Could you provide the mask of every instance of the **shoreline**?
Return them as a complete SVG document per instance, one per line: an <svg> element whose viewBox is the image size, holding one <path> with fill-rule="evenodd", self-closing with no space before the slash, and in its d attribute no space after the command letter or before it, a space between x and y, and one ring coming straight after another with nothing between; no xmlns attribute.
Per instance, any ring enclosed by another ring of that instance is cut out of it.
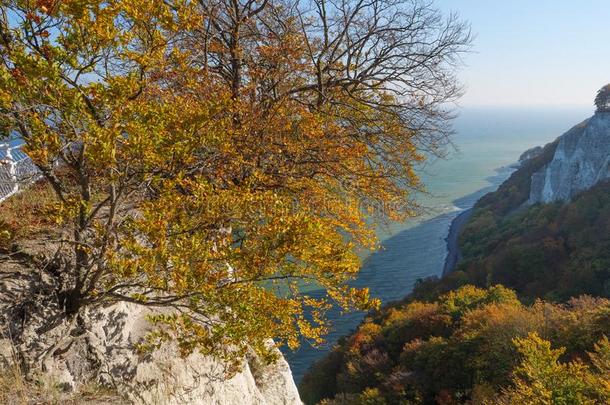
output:
<svg viewBox="0 0 610 405"><path fill-rule="evenodd" d="M447 243L447 254L444 265L442 275L443 277L452 272L461 257L461 254L458 241L461 231L473 213L473 208L468 208L459 214L452 220L447 237L444 239Z"/></svg>
<svg viewBox="0 0 610 405"><path fill-rule="evenodd" d="M452 272L461 258L461 252L459 248L459 236L463 228L470 218L473 212L474 207L479 200L481 198L488 193L494 191L510 177L510 175L520 167L520 163L518 162L496 169L497 175L489 178L491 185L470 195L454 201L454 204L470 207L460 212L451 222L448 233L445 239L447 248L447 254L445 259L441 278Z"/></svg>
<svg viewBox="0 0 610 405"><path fill-rule="evenodd" d="M363 263L361 270L353 285L357 287L369 287L371 296L382 298L384 303L399 302L410 293L417 280L439 275L442 271L444 276L452 271L461 256L458 247L458 237L466 223L471 219L472 208L482 196L496 189L513 171L515 167L503 166L495 169L495 174L485 179L490 185L453 200L452 205L460 209L450 212L444 212L408 228L399 231L383 241L384 248L369 255ZM301 346L297 352L283 351L291 368L295 381L299 382L313 363L322 359L343 336L350 335L366 315L362 312L342 313L336 308L329 311L328 317L335 323L327 338L327 343L318 349L306 344ZM323 290L314 290L310 292L314 297L322 297Z"/></svg>

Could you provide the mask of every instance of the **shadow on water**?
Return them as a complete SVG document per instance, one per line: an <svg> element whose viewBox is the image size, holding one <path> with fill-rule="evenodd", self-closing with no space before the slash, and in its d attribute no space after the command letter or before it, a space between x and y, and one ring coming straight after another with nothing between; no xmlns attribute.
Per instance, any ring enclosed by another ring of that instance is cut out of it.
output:
<svg viewBox="0 0 610 405"><path fill-rule="evenodd" d="M359 277L350 284L356 287L369 287L372 296L381 299L384 304L404 298L411 290L418 279L434 276L441 276L447 254L447 244L446 239L452 220L462 211L472 207L481 196L495 189L515 170L509 166L497 170L496 175L488 178L489 186L454 201L454 204L459 210L443 214L422 222L416 226L402 231L383 241L382 249L370 255L364 262ZM289 363L295 380L298 384L309 367L331 350L340 337L350 334L359 325L366 313L361 312L341 313L338 309L334 308L327 314L333 325L324 345L315 348L306 342L296 351L283 350ZM315 298L323 295L322 289L310 292Z"/></svg>

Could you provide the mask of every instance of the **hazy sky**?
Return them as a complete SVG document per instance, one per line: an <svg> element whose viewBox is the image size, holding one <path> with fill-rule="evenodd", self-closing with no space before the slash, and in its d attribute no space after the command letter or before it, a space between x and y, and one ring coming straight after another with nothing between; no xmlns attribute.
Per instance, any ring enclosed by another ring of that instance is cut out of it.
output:
<svg viewBox="0 0 610 405"><path fill-rule="evenodd" d="M470 21L475 38L473 52L465 57L466 64L460 74L467 91L460 104L466 106L592 106L595 92L603 85L610 82L610 0L436 0L436 5L444 11L457 11L463 19Z"/></svg>

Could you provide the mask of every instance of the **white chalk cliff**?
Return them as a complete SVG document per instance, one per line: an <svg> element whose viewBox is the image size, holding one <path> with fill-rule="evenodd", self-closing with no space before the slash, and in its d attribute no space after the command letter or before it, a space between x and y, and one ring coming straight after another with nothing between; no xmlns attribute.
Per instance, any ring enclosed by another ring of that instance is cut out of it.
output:
<svg viewBox="0 0 610 405"><path fill-rule="evenodd" d="M196 404L207 405L298 405L302 404L288 364L278 351L279 360L268 365L252 352L244 358L242 369L235 374L229 373L226 364L211 356L194 353L185 358L180 357L176 345L168 344L150 353L139 353L134 347L146 336L151 326L146 318L152 311L144 306L121 302L109 306L88 309L70 322L62 317L55 300L50 300L45 292L49 287L44 278L26 264L11 260L0 265L0 361L0 373L3 366L20 359L45 381L69 390L78 388L82 383L97 382L113 388L126 399L135 404L176 405Z"/></svg>
<svg viewBox="0 0 610 405"><path fill-rule="evenodd" d="M568 201L578 193L588 189L600 182L610 178L610 112L597 112L594 116L574 127L558 139L558 144L552 160L532 175L529 204L562 201Z"/></svg>
<svg viewBox="0 0 610 405"><path fill-rule="evenodd" d="M146 355L142 355L133 350L134 344L142 340L151 326L145 317L152 312L143 306L126 303L119 303L109 307L88 311L84 316L86 326L79 336L64 341L44 363L45 375L53 381L74 387L85 381L96 380L114 388L121 394L135 404L181 405L185 404L230 405L300 405L301 401L289 367L285 359L281 357L273 364L264 364L253 352L244 359L242 370L228 377L225 364L210 356L194 353L185 358L180 356L175 345L167 345Z"/></svg>

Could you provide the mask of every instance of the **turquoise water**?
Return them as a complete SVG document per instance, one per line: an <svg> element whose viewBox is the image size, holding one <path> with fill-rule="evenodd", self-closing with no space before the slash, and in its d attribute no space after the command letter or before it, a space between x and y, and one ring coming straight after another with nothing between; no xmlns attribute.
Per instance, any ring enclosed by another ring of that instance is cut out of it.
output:
<svg viewBox="0 0 610 405"><path fill-rule="evenodd" d="M435 275L440 277L447 252L445 238L452 220L460 211L471 207L481 195L494 189L512 172L509 166L515 163L522 152L532 147L548 143L593 113L592 109L486 109L463 109L455 122L456 133L453 139L457 150L451 153L447 159L431 161L419 172L428 190L428 194L417 196L417 200L426 207L428 213L420 218L403 223L395 223L379 229L383 248L365 258L359 278L352 284L359 287L368 286L372 295L381 299L385 303L401 299L410 292L417 279ZM285 353L297 383L313 362L324 356L341 336L348 334L357 327L365 314L359 313L340 314L337 310L328 314L333 323L333 327L325 345L315 348L305 342L299 350ZM311 295L320 295L322 291L312 291Z"/></svg>

